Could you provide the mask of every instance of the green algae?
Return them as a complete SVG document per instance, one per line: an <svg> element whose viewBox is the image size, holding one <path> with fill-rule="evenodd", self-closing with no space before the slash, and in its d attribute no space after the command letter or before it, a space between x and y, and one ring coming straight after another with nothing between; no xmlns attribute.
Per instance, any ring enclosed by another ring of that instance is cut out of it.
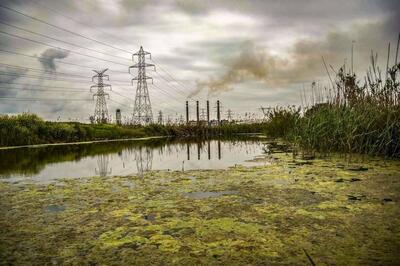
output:
<svg viewBox="0 0 400 266"><path fill-rule="evenodd" d="M309 264L303 249L307 251L317 264L399 264L398 252L400 245L400 195L400 161L385 161L373 158L353 158L349 163L348 158L334 157L305 160L284 152L272 153L273 160L267 156L265 166L245 167L240 165L224 170L208 170L179 172L155 171L146 173L141 177L134 176L120 177L96 177L84 179L64 180L56 184L18 184L0 183L0 261L5 264L150 265L183 264L214 265ZM212 197L187 197L199 192L211 192ZM63 206L56 211L48 211L48 206Z"/></svg>

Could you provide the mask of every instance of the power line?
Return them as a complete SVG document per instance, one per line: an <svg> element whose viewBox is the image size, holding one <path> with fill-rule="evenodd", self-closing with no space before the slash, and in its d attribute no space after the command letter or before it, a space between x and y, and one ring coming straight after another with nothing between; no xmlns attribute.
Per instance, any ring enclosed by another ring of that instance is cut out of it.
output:
<svg viewBox="0 0 400 266"><path fill-rule="evenodd" d="M46 100L53 101L64 101L62 100L69 101L92 101L92 99L74 99L56 98L28 98L10 97L0 97L1 100L8 100L25 101L48 101Z"/></svg>
<svg viewBox="0 0 400 266"><path fill-rule="evenodd" d="M39 85L34 85L33 86L37 87L42 87L55 88L66 89L70 89L70 87L55 86L45 85L37 84ZM1 84L19 85L22 86L32 86L32 85L32 84L22 83L6 82L1 82ZM83 89L80 91L87 91L87 89Z"/></svg>
<svg viewBox="0 0 400 266"><path fill-rule="evenodd" d="M100 51L90 48L86 47L76 44L58 39L44 34L35 32L18 26L12 25L8 23L1 21L0 20L0 24L6 25L13 28L39 36L53 40L67 44L73 46L84 49L94 52L99 53L104 55L121 59L128 61L129 59L111 54L110 54Z"/></svg>
<svg viewBox="0 0 400 266"><path fill-rule="evenodd" d="M66 73L62 72L50 71L41 69L25 67L8 64L0 63L0 65L4 65L9 67L11 68L22 69L27 70L28 69L33 71L36 72L54 75L58 75L74 77L74 79L83 79L87 80L87 76L85 76L74 74ZM117 82L126 84L130 84L126 81L120 80L112 80L113 82ZM1 69L0 71L2 71Z"/></svg>
<svg viewBox="0 0 400 266"><path fill-rule="evenodd" d="M41 69L26 67L13 65L9 64L1 63L0 64L1 65L11 68L18 69L30 70L36 72L40 72L48 74L59 75L74 76L84 78L86 79L87 77L81 75L66 73L61 72L51 71Z"/></svg>
<svg viewBox="0 0 400 266"><path fill-rule="evenodd" d="M172 76L172 74L171 74L165 69L157 63L156 62L154 59L150 59L157 65L157 67L166 73L169 77L183 88L183 93L185 94L186 98L188 98L185 92L186 89L184 85ZM194 102L194 100L189 98L189 100L193 100Z"/></svg>
<svg viewBox="0 0 400 266"><path fill-rule="evenodd" d="M0 87L0 89L17 90L21 90L38 91L55 92L61 92L59 91L66 92L82 92L87 92L89 91L77 90L71 90L53 89L40 89L28 88L24 88L6 87Z"/></svg>
<svg viewBox="0 0 400 266"><path fill-rule="evenodd" d="M46 5L43 5L40 1L36 1L34 0L35 3L53 12L66 18L79 24L84 25L83 23L58 11L51 8ZM159 68L163 71L173 80L183 88L183 91L185 98L188 98L185 91L186 89L184 85L176 79L174 78L172 74L165 69L153 59L151 59L158 67ZM124 39L122 39L117 36L113 35L114 37L115 38L120 40L126 43L129 43ZM123 50L126 52L130 53L129 51ZM189 100L195 101L194 100L189 98ZM105 33L103 32L99 30L100 32Z"/></svg>
<svg viewBox="0 0 400 266"><path fill-rule="evenodd" d="M20 56L31 57L29 58L37 59L48 60L48 58L34 55L30 55L18 52L0 49L0 52L5 53L12 54ZM57 61L57 63L68 65L70 65L85 68L93 70L95 67L90 66L86 66L78 64L67 62L61 61ZM110 69L111 72L124 73L126 73L126 71L122 71L114 70Z"/></svg>
<svg viewBox="0 0 400 266"><path fill-rule="evenodd" d="M84 38L91 41L96 42L105 46L131 54L131 52L124 49L120 48L114 46L83 35L78 33L61 27L51 23L47 22L43 20L29 15L12 8L5 6L0 4L0 7L19 14L23 16L27 17L31 19L42 23L62 31L67 32L74 35Z"/></svg>
<svg viewBox="0 0 400 266"><path fill-rule="evenodd" d="M68 49L63 48L48 44L44 42L39 41L24 37L14 34L3 31L0 31L0 33L11 36L17 38L32 42L57 49L63 50L72 53L77 54L83 56L92 58L103 61L107 62L124 66L128 66L127 65L117 62L105 59L90 55L85 54L75 51Z"/></svg>
<svg viewBox="0 0 400 266"><path fill-rule="evenodd" d="M77 81L73 80L65 79L61 79L54 77L48 77L29 75L23 74L3 73L0 72L0 75L14 76L19 77L33 78L41 80L41 79L65 82L77 83ZM68 87L54 86L34 85L35 86L40 87L59 88L63 88L68 89ZM132 100L132 99L115 91L111 91L111 92L116 94L127 99ZM4 82L2 83L12 84L16 84L28 86L31 86L31 84L16 83L12 83ZM165 91L161 90L159 91L168 97L170 97L170 95L165 93ZM121 87L113 85L115 87L125 91L129 91L121 88ZM154 95L152 96L161 101L165 101L163 99L156 97ZM174 98L172 99L176 100L179 104L180 102ZM81 82L78 83L81 84Z"/></svg>
<svg viewBox="0 0 400 266"><path fill-rule="evenodd" d="M180 91L179 90L178 91L176 87L172 87L172 85L170 85L168 80L166 79L156 71L156 73L159 77L165 81L167 82L165 83L168 87L172 88L172 89L177 91L177 93L183 97L184 97L185 101L187 98L188 100L192 100L193 99L188 99L187 95L186 95Z"/></svg>

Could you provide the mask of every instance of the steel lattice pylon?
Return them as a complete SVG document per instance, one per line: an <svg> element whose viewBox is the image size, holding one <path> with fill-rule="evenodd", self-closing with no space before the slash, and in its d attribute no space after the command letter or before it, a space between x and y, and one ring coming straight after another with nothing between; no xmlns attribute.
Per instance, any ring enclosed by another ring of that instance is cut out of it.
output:
<svg viewBox="0 0 400 266"><path fill-rule="evenodd" d="M94 122L99 123L106 123L109 121L109 117L107 105L106 101L105 96L109 96L109 94L104 92L104 87L110 87L110 91L111 89L111 85L103 83L103 79L106 78L109 80L109 76L103 74L109 69L105 69L100 71L92 70L97 74L91 78L94 83L94 79L97 78L97 84L90 87L90 91L92 91L92 88L97 88L97 93L93 94L93 98L97 95L96 102L94 116L93 115Z"/></svg>
<svg viewBox="0 0 400 266"><path fill-rule="evenodd" d="M133 54L132 58L137 55L138 59L138 63L134 65L129 67L129 74L132 68L138 68L138 73L136 77L132 79L132 86L134 80L137 80L137 87L136 91L134 107L132 120L133 124L147 125L153 123L153 117L151 104L147 84L147 79L153 79L150 77L146 76L146 67L152 66L155 70L155 65L146 63L145 60L146 55L150 55L151 60L151 54L143 50L142 45L138 53Z"/></svg>

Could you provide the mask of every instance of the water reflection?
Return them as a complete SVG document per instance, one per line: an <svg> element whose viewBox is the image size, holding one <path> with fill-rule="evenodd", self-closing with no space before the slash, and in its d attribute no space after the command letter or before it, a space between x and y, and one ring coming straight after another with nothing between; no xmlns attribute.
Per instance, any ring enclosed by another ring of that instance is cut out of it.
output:
<svg viewBox="0 0 400 266"><path fill-rule="evenodd" d="M0 178L12 182L29 181L49 182L60 178L69 178L86 177L96 175L103 177L113 175L127 175L136 174L141 175L150 170L172 170L179 171L195 169L221 169L251 160L263 153L263 146L258 138L245 138L247 139L189 140L154 139L143 141L107 142L76 145L54 146L35 148L24 148L8 150L0 150Z"/></svg>
<svg viewBox="0 0 400 266"><path fill-rule="evenodd" d="M197 159L200 160L201 160L201 154L203 150L203 144L202 142L198 142L197 145ZM211 140L207 140L207 150L208 160L211 160ZM217 140L217 144L218 160L221 160L222 156L221 155L221 141L219 140ZM187 160L190 160L190 144L188 143L186 144L187 148ZM229 145L229 151L232 151L231 145Z"/></svg>
<svg viewBox="0 0 400 266"><path fill-rule="evenodd" d="M135 151L135 159L137 168L137 172L139 176L143 176L143 173L152 169L153 154L153 150L148 147L142 148L144 147L140 147L139 149Z"/></svg>
<svg viewBox="0 0 400 266"><path fill-rule="evenodd" d="M102 177L106 177L106 176L111 174L112 173L112 169L108 167L109 163L109 156L107 155L102 154L98 156L97 160L97 164L98 168L95 168L95 174L100 176Z"/></svg>

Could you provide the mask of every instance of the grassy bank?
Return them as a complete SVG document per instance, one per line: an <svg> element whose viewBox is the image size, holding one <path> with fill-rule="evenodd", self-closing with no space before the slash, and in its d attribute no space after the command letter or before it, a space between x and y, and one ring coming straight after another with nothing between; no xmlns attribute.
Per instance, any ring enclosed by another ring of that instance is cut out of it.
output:
<svg viewBox="0 0 400 266"><path fill-rule="evenodd" d="M154 126L148 127L122 127L114 125L100 124L99 125L85 124L74 122L49 122L44 120L33 114L24 114L15 116L0 116L0 146L10 146L27 145L48 143L69 142L126 138L135 138L148 136L163 135L168 134L166 128Z"/></svg>
<svg viewBox="0 0 400 266"><path fill-rule="evenodd" d="M209 137L222 135L228 136L240 133L259 133L263 131L263 124L240 124L228 124L217 127L194 126L188 125L159 125L155 124L147 126L121 126L110 124L86 124L75 122L52 122L46 121L33 114L20 114L22 115L10 116L4 115L0 116L0 146L13 146L28 145L50 143L60 143L86 141L136 138L154 136L193 137Z"/></svg>
<svg viewBox="0 0 400 266"><path fill-rule="evenodd" d="M272 109L269 113L265 131L268 136L283 137L296 143L303 148L324 152L337 151L351 153L362 153L395 157L400 157L400 84L398 77L400 70L400 64L395 65L388 70L387 80L382 80L377 72L374 61L372 61L371 69L364 82L359 81L354 73L345 73L344 67L339 69L333 84L333 89L325 89L321 91L313 91L313 95L310 101L314 103L302 109L293 107ZM319 95L320 101L314 102L315 95Z"/></svg>

